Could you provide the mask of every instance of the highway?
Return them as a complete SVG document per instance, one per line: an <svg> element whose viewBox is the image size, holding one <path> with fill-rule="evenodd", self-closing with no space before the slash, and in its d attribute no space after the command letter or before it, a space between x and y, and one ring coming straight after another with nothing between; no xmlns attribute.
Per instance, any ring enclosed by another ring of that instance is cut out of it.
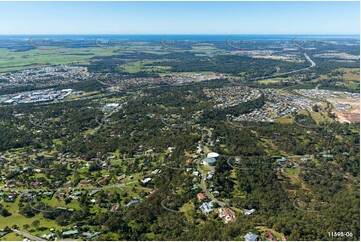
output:
<svg viewBox="0 0 361 242"><path fill-rule="evenodd" d="M310 66L296 70L291 71L282 73L279 74L266 76L262 77L258 77L250 79L250 81L262 80L265 79L279 77L290 74L292 74L306 70L307 70L316 66L316 63L305 53L303 53L308 62L311 64Z"/></svg>
<svg viewBox="0 0 361 242"><path fill-rule="evenodd" d="M308 53L303 53L306 59L310 64L310 66L303 68L291 71L278 74L271 75L259 77L255 77L247 80L248 81L255 81L267 79L272 78L281 77L290 74L292 74L306 70L307 70L316 66L316 63L306 54ZM241 83L233 82L231 78L227 79L232 83L238 85L242 85Z"/></svg>

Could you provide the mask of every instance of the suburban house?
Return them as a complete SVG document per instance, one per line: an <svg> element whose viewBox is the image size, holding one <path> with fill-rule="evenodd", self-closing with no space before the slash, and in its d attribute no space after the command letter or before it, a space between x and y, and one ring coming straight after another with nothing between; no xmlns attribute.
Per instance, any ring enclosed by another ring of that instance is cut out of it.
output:
<svg viewBox="0 0 361 242"><path fill-rule="evenodd" d="M37 187L41 184L38 182L32 182L28 185L31 187Z"/></svg>
<svg viewBox="0 0 361 242"><path fill-rule="evenodd" d="M77 230L70 230L62 232L62 237L67 237L75 235L79 233L80 232L76 229Z"/></svg>
<svg viewBox="0 0 361 242"><path fill-rule="evenodd" d="M138 199L131 200L127 205L126 203L126 206L130 206L135 204L141 201L142 200L138 198Z"/></svg>
<svg viewBox="0 0 361 242"><path fill-rule="evenodd" d="M98 184L101 185L102 185L109 181L109 177L107 177L109 176L105 177L98 181Z"/></svg>
<svg viewBox="0 0 361 242"><path fill-rule="evenodd" d="M144 178L146 179L142 180L142 183L145 184L151 181L153 179L151 178Z"/></svg>
<svg viewBox="0 0 361 242"><path fill-rule="evenodd" d="M117 177L117 180L120 181L126 178L126 175L124 174L122 175Z"/></svg>
<svg viewBox="0 0 361 242"><path fill-rule="evenodd" d="M202 193L198 193L197 196L199 200L205 200L206 198L206 196Z"/></svg>
<svg viewBox="0 0 361 242"><path fill-rule="evenodd" d="M307 162L308 160L308 158L304 157L305 158L301 158L300 161L303 162Z"/></svg>
<svg viewBox="0 0 361 242"><path fill-rule="evenodd" d="M286 158L282 157L275 160L278 161L276 162L282 163L286 162Z"/></svg>
<svg viewBox="0 0 361 242"><path fill-rule="evenodd" d="M278 238L272 233L268 231L265 232L261 234L266 237L268 240L273 241L278 241Z"/></svg>
<svg viewBox="0 0 361 242"><path fill-rule="evenodd" d="M92 190L89 194L89 196L92 196L99 192L99 190Z"/></svg>
<svg viewBox="0 0 361 242"><path fill-rule="evenodd" d="M56 234L52 233L48 234L43 234L42 233L41 238L44 238L48 240L52 240L56 238Z"/></svg>
<svg viewBox="0 0 361 242"><path fill-rule="evenodd" d="M253 232L249 232L243 237L245 240L246 241L256 241L258 240L258 236L252 233Z"/></svg>
<svg viewBox="0 0 361 242"><path fill-rule="evenodd" d="M210 203L204 202L206 203L203 203L200 207L200 208L204 214L208 214L212 212L212 207Z"/></svg>
<svg viewBox="0 0 361 242"><path fill-rule="evenodd" d="M101 232L97 232L93 233L89 232L83 232L82 235L84 237L87 239L91 239L96 238L100 233L101 235Z"/></svg>
<svg viewBox="0 0 361 242"><path fill-rule="evenodd" d="M18 181L16 183L17 186L24 186L26 184L24 182Z"/></svg>
<svg viewBox="0 0 361 242"><path fill-rule="evenodd" d="M78 183L81 185L89 184L93 181L91 180L87 179L89 180L82 180Z"/></svg>
<svg viewBox="0 0 361 242"><path fill-rule="evenodd" d="M226 223L230 222L234 222L235 221L235 217L232 211L228 209L220 208L218 209L219 215L219 217L224 220L225 220Z"/></svg>
<svg viewBox="0 0 361 242"><path fill-rule="evenodd" d="M244 214L246 215L250 215L252 214L257 210L253 209L249 209L251 210L245 209L244 208Z"/></svg>

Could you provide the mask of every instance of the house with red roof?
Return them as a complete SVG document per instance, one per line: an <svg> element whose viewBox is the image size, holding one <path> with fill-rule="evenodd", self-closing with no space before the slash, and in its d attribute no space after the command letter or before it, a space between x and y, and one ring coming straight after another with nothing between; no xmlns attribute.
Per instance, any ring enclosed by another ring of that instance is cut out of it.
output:
<svg viewBox="0 0 361 242"><path fill-rule="evenodd" d="M205 200L206 198L206 196L202 193L198 193L197 196L199 200Z"/></svg>
<svg viewBox="0 0 361 242"><path fill-rule="evenodd" d="M234 213L230 209L220 208L218 209L219 217L224 220L225 220L225 223L232 222L234 222L236 219Z"/></svg>

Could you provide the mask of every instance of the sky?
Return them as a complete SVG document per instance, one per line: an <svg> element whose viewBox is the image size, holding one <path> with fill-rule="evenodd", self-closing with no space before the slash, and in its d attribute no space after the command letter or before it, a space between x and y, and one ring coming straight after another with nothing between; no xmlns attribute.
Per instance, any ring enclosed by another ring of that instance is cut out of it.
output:
<svg viewBox="0 0 361 242"><path fill-rule="evenodd" d="M15 34L317 34L360 34L360 7L359 2L0 2L0 35Z"/></svg>

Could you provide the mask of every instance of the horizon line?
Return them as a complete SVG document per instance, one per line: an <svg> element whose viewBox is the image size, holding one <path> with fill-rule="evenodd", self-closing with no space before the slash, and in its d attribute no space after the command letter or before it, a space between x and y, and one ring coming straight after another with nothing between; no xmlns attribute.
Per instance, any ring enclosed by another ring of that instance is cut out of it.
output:
<svg viewBox="0 0 361 242"><path fill-rule="evenodd" d="M343 33L339 33L335 34L336 33L320 34L309 34L305 33L299 34L291 34L284 33L280 34L268 33L260 33L254 34L246 33L235 33L231 34L221 33L211 33L207 34L201 33L191 33L193 34L185 33L175 33L171 34L161 33L154 33L148 34L150 33L145 34L139 33L135 34L135 33L130 34L126 33L119 34L111 33L106 33L102 34L96 33L76 34L68 33L62 33L50 34L44 33L40 34L38 33L36 34L0 34L0 36L15 35L318 35L318 36L322 35L326 36L333 35L341 35L339 36L345 35L360 36L360 33L357 34L353 33L346 33L348 34Z"/></svg>

